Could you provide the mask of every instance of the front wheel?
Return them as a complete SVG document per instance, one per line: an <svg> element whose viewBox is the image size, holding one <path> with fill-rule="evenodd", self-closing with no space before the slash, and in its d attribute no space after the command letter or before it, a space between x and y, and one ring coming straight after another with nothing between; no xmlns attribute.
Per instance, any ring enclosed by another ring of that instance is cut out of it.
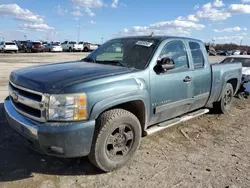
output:
<svg viewBox="0 0 250 188"><path fill-rule="evenodd" d="M228 83L227 83L224 89L223 88L222 96L220 101L214 103L214 110L215 110L219 113L223 113L223 114L227 112L230 108L232 104L233 100L234 92L232 84Z"/></svg>
<svg viewBox="0 0 250 188"><path fill-rule="evenodd" d="M136 116L129 112L125 110L121 109L113 109L105 112L98 118L97 122L97 126L93 140L90 154L88 156L91 162L97 167L106 172L112 171L122 167L133 157L139 146L142 133L140 123Z"/></svg>

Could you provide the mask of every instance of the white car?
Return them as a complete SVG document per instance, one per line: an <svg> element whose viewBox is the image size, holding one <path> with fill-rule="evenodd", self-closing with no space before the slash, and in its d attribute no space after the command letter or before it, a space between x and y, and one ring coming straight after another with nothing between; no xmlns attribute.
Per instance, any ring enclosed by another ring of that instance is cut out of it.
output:
<svg viewBox="0 0 250 188"><path fill-rule="evenodd" d="M235 55L228 57L224 59L221 63L223 64L228 63L242 63L242 82L241 87L240 87L238 92L237 95L240 99L245 98L245 96L249 95L250 91L250 55Z"/></svg>
<svg viewBox="0 0 250 188"><path fill-rule="evenodd" d="M224 59L221 63L221 64L230 63L242 63L242 75L250 76L250 55L234 55L230 56Z"/></svg>
<svg viewBox="0 0 250 188"><path fill-rule="evenodd" d="M14 52L18 53L18 47L16 43L11 41L6 41L4 42L0 42L0 51L5 52Z"/></svg>
<svg viewBox="0 0 250 188"><path fill-rule="evenodd" d="M233 55L240 55L241 51L239 50L235 50L237 51L234 51Z"/></svg>
<svg viewBox="0 0 250 188"><path fill-rule="evenodd" d="M52 43L51 46L51 50L50 48L51 52L62 52L63 50L63 49L60 43Z"/></svg>
<svg viewBox="0 0 250 188"><path fill-rule="evenodd" d="M76 43L77 42L71 41L64 41L61 45L63 49L63 51L68 51L70 52L75 51L81 51L83 50L83 46Z"/></svg>
<svg viewBox="0 0 250 188"><path fill-rule="evenodd" d="M83 43L83 50L84 52L88 52L96 50L98 47L98 45L86 42L87 43Z"/></svg>

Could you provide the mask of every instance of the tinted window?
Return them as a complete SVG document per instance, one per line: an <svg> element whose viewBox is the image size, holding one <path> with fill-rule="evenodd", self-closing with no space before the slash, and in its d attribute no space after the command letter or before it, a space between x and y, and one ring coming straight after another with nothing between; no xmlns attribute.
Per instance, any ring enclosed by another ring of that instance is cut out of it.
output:
<svg viewBox="0 0 250 188"><path fill-rule="evenodd" d="M79 42L79 44L83 44L83 42Z"/></svg>
<svg viewBox="0 0 250 188"><path fill-rule="evenodd" d="M75 44L77 43L72 41L70 42L68 43L70 44Z"/></svg>
<svg viewBox="0 0 250 188"><path fill-rule="evenodd" d="M184 43L181 41L173 41L166 44L166 45L163 49L161 53L160 58L164 57L168 57L172 59L174 61L175 65L175 69L188 69L188 58L186 49Z"/></svg>
<svg viewBox="0 0 250 188"><path fill-rule="evenodd" d="M189 45L191 52L193 60L194 67L195 69L199 68L203 68L204 66L205 58L204 60L203 52L202 52L200 44L196 42L189 42Z"/></svg>
<svg viewBox="0 0 250 188"><path fill-rule="evenodd" d="M15 43L11 42L6 42L5 45L17 45Z"/></svg>
<svg viewBox="0 0 250 188"><path fill-rule="evenodd" d="M41 45L41 43L39 42L33 42L33 45Z"/></svg>

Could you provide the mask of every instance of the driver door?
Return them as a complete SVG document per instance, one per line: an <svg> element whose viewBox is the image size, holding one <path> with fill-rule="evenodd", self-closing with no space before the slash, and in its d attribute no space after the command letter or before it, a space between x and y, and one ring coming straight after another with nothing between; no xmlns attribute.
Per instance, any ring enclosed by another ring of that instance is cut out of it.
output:
<svg viewBox="0 0 250 188"><path fill-rule="evenodd" d="M171 58L174 62L176 68L160 73L152 72L150 80L151 84L151 99L152 103L153 115L150 124L155 124L178 116L188 112L193 101L192 96L192 88L191 84L192 72L190 68L188 55L184 41L180 40L171 40L166 43L163 49L160 54L159 58L163 57L167 57Z"/></svg>

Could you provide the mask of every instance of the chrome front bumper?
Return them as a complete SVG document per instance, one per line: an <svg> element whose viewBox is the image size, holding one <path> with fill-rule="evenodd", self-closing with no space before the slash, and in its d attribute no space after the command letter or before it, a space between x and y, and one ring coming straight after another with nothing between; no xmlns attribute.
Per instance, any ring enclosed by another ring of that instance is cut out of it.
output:
<svg viewBox="0 0 250 188"><path fill-rule="evenodd" d="M88 155L90 151L95 127L95 120L90 121L78 122L66 122L68 123L60 122L47 122L45 123L37 122L17 112L12 104L11 100L8 96L4 103L5 112L7 120L10 126L15 130L22 136L23 140L28 146L37 151L43 153L54 156L67 158L74 157L79 157ZM53 151L53 148L59 148L60 152Z"/></svg>

